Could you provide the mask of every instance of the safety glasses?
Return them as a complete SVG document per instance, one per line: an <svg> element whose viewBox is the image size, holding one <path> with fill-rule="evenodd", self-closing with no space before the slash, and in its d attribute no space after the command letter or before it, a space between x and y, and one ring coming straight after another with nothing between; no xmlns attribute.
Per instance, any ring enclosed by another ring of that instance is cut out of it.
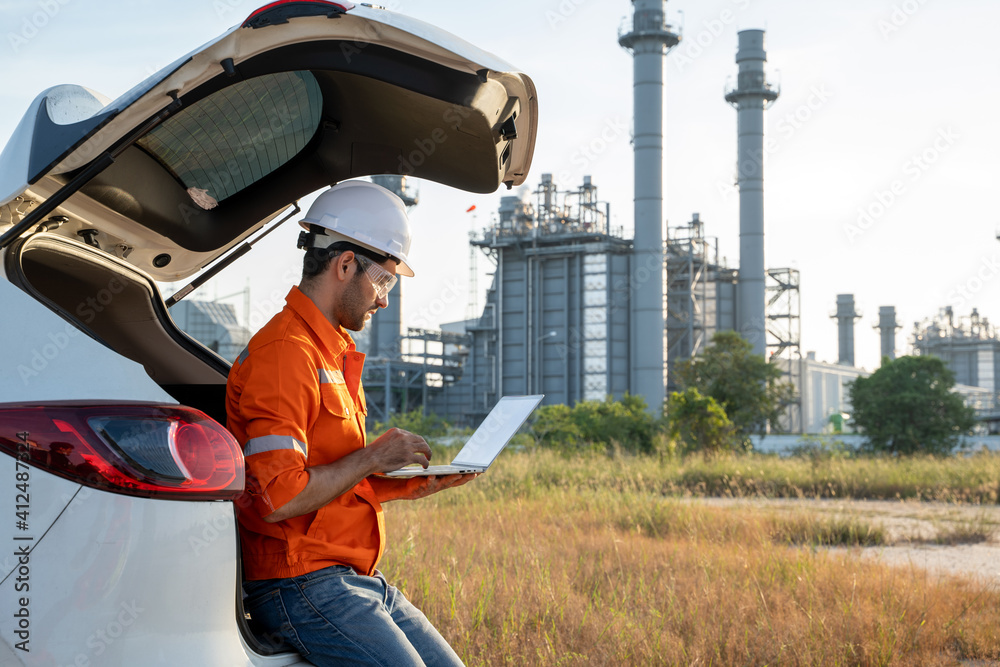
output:
<svg viewBox="0 0 1000 667"><path fill-rule="evenodd" d="M376 292L377 299L384 299L392 289L397 282L397 276L393 275L377 264L370 260L360 255L355 255L355 259L371 283Z"/></svg>

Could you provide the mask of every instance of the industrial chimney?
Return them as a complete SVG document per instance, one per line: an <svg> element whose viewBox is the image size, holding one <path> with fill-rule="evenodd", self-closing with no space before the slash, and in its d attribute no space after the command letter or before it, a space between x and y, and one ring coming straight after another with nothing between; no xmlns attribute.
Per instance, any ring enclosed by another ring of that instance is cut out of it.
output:
<svg viewBox="0 0 1000 667"><path fill-rule="evenodd" d="M897 323L895 308L892 306L882 306L879 310L879 323L875 328L880 330L881 344L881 353L880 358L887 358L891 360L895 359L895 340L896 332L903 327Z"/></svg>
<svg viewBox="0 0 1000 667"><path fill-rule="evenodd" d="M631 372L632 392L644 397L651 412L659 413L665 396L664 358L665 346L663 251L664 226L663 201L664 66L666 53L680 42L680 37L666 21L665 8L666 0L633 0L632 28L619 34L619 44L632 54L634 71L633 91L634 135L634 251L631 271L634 288L631 294L632 335Z"/></svg>
<svg viewBox="0 0 1000 667"><path fill-rule="evenodd" d="M862 316L856 309L853 294L839 294L837 298L837 308L835 314L831 316L838 320L838 334L839 348L838 363L842 365L855 366L854 349L854 324Z"/></svg>
<svg viewBox="0 0 1000 667"><path fill-rule="evenodd" d="M402 321L401 302L403 280L388 294L388 305L373 316L370 322L369 344L367 352L370 356L397 359L401 356ZM405 175L376 175L371 177L372 182L389 190L401 198L408 211L419 202L418 196L407 187Z"/></svg>
<svg viewBox="0 0 1000 667"><path fill-rule="evenodd" d="M763 30L745 30L738 33L738 48L736 59L738 66L737 87L727 92L725 98L738 112L738 146L737 169L740 200L740 255L737 312L739 331L744 338L753 345L753 352L764 356L766 347L763 172L764 110L777 99L779 92L766 81L764 66L766 59Z"/></svg>

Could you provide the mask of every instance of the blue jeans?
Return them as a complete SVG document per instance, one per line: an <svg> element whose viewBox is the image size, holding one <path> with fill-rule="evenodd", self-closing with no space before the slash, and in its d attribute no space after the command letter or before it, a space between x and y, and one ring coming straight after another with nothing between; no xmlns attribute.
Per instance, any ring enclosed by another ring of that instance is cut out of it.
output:
<svg viewBox="0 0 1000 667"><path fill-rule="evenodd" d="M373 576L358 575L351 567L333 566L292 578L244 582L244 607L266 634L260 640L276 648L293 648L315 665L355 665L389 667L434 665L460 666L464 663L419 609L414 606L378 572Z"/></svg>

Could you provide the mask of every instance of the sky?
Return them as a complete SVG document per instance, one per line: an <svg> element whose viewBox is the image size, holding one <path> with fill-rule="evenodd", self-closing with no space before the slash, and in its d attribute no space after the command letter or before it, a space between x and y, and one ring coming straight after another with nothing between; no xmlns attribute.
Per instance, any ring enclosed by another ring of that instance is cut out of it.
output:
<svg viewBox="0 0 1000 667"><path fill-rule="evenodd" d="M669 228L686 224L697 211L729 264L738 267L738 193L735 188L736 112L722 98L735 79L737 31L752 28L767 30L768 78L780 86L781 96L766 113L765 204L765 262L768 267L791 267L801 271L802 352L837 361L836 294L853 293L862 315L855 327L856 363L872 370L879 365L878 307L894 305L902 328L895 341L898 355L909 352L914 325L950 305L958 316L977 312L1000 323L1000 222L994 194L1000 181L999 58L994 41L1000 6L995 0L843 0L834 4L783 0L669 0L668 19L682 30L683 40L666 59L664 211ZM610 202L613 225L632 229L632 57L617 44L618 33L632 9L628 0L510 0L502 4L447 0L392 0L382 5L438 26L512 63L535 81L539 97L539 124L533 164L524 190L535 190L543 173L552 173L562 189L574 189L590 174L602 200ZM66 0L0 0L0 71L7 85L0 87L0 140L5 143L33 98L44 89L64 82L84 85L113 98L167 64L246 18L263 0L179 0L174 2ZM416 182L421 200L411 213L415 237L410 259L418 277L402 281L404 324L426 328L466 317L483 303L490 265L481 253L472 272L468 233L488 225L505 191L477 196L430 182ZM251 286L251 323L259 325L280 306L302 259L294 246L298 227L288 223L200 294L223 298Z"/></svg>

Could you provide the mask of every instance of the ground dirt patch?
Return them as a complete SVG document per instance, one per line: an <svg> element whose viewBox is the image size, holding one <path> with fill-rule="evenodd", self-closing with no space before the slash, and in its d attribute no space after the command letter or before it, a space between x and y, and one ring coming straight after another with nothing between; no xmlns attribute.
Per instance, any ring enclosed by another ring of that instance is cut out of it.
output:
<svg viewBox="0 0 1000 667"><path fill-rule="evenodd" d="M857 549L863 558L876 559L890 565L919 568L935 575L962 575L984 580L1000 587L1000 506L955 504L933 502L808 499L756 499L698 498L690 501L716 507L736 506L752 508L777 514L807 514L830 518L855 518L883 528L887 537L887 545ZM834 548L831 552L844 552L843 548Z"/></svg>

